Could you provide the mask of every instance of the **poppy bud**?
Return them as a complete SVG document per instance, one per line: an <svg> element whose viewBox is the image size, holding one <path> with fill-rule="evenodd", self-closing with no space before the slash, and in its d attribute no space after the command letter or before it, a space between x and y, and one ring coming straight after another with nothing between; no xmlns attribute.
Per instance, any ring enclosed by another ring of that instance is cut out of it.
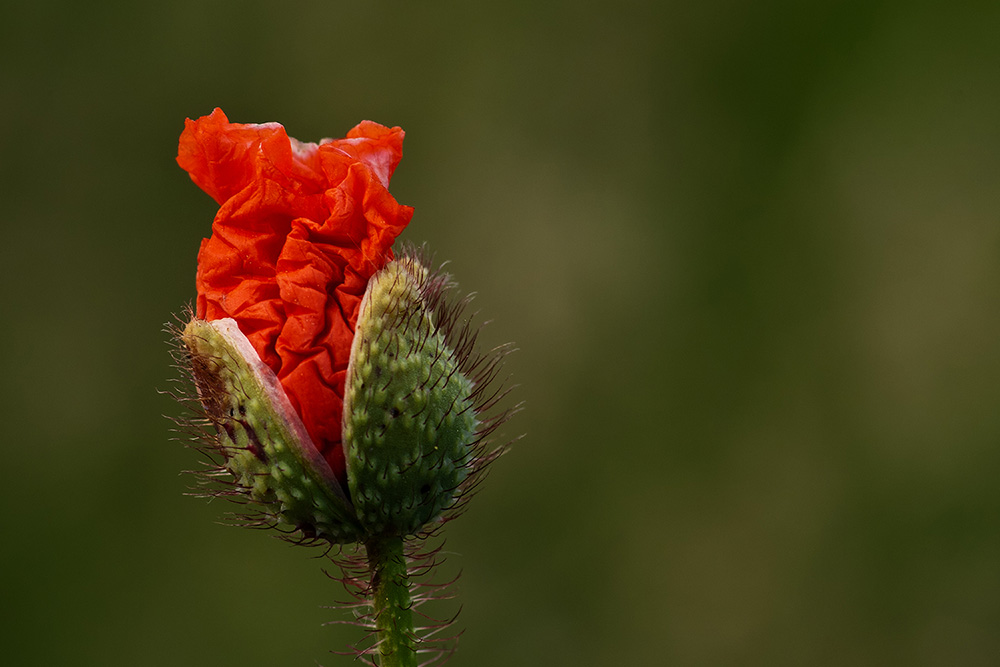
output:
<svg viewBox="0 0 1000 667"><path fill-rule="evenodd" d="M343 437L347 466L347 490L317 449L274 372L263 362L234 319L190 320L182 334L200 403L217 434L212 446L239 488L259 504L265 515L297 528L304 534L342 544L379 536L415 534L453 504L471 465L478 424L472 396L474 383L464 374L456 351L449 346L437 308L444 277L432 275L416 256L408 254L387 264L370 281L361 304L345 382Z"/></svg>
<svg viewBox="0 0 1000 667"><path fill-rule="evenodd" d="M414 607L442 593L412 595L409 577L436 564L435 549L420 552L413 537L426 538L439 517L458 514L486 466L504 451L491 446L492 433L518 408L497 411L508 390L498 378L508 345L476 353L477 330L461 312L469 299L449 300L450 277L428 270L420 253L408 248L397 258L391 247L414 213L388 193L389 181L402 156L403 130L363 120L342 138L310 143L291 139L280 124L233 124L220 109L185 123L176 161L219 205L210 236L202 241L198 255L194 316L178 334L181 364L192 378L202 419L194 421L197 442L213 461L208 473L212 493L248 500L257 511L243 517L253 525L280 526L290 540L328 546L360 543L340 561L344 585L369 607L352 606L375 640L358 655L378 654L380 666L411 667L421 653L448 648L437 638L425 642L414 628Z"/></svg>
<svg viewBox="0 0 1000 667"><path fill-rule="evenodd" d="M432 280L428 270L412 255L389 263L371 279L360 308L347 374L344 404L343 431L350 494L359 519L369 534L413 535L453 502L458 488L466 476L477 425L472 399L472 382L460 371L460 361L435 321L434 292L439 283Z"/></svg>

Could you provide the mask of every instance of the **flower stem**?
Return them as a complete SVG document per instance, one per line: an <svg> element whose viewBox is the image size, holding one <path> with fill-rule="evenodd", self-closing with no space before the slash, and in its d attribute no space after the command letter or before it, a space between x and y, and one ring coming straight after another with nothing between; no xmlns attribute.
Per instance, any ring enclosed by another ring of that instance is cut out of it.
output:
<svg viewBox="0 0 1000 667"><path fill-rule="evenodd" d="M371 576L371 601L377 636L379 663L381 667L416 667L417 663L408 570L403 548L403 538L395 536L375 537L365 543Z"/></svg>

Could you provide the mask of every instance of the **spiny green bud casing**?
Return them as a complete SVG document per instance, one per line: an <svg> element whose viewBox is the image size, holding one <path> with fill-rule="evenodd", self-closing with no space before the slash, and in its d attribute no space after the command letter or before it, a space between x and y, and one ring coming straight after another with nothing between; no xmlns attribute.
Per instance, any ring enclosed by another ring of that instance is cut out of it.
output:
<svg viewBox="0 0 1000 667"><path fill-rule="evenodd" d="M460 361L436 322L430 289L440 288L417 258L407 255L387 265L371 279L360 308L347 375L344 405L344 437L349 489L358 517L369 534L413 535L451 506L468 472L478 425L473 407L473 382L462 372Z"/></svg>
<svg viewBox="0 0 1000 667"><path fill-rule="evenodd" d="M305 428L272 370L263 363L233 319L223 319L209 322L195 318L188 323L180 337L189 355L191 372L205 416L214 425L216 433L212 448L222 456L224 466L231 474L237 487L256 501L266 516L300 529L305 536L322 538L335 543L349 543L361 539L361 529L350 503L328 464L313 446Z"/></svg>

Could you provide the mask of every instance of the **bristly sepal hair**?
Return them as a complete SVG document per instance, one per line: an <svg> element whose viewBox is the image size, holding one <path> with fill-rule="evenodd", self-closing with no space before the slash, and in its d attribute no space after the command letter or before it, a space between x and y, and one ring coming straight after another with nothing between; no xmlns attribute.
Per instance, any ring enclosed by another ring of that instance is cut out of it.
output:
<svg viewBox="0 0 1000 667"><path fill-rule="evenodd" d="M472 382L470 398L477 421L477 427L468 446L470 450L469 472L456 497L456 501L444 512L443 520L448 521L460 514L487 471L488 465L504 454L518 437L498 443L495 438L497 430L523 408L523 403L505 406L509 395L515 388L509 375L503 375L503 365L508 355L517 352L514 343L507 343L485 350L479 346L479 334L488 322L478 322L478 312L469 312L475 293L461 294L451 275L445 271L446 262L428 271L426 280L421 289L427 307L433 312L436 326L442 333L449 348L453 350L461 373ZM434 259L426 247L403 246L402 260L415 261L426 267L432 267Z"/></svg>

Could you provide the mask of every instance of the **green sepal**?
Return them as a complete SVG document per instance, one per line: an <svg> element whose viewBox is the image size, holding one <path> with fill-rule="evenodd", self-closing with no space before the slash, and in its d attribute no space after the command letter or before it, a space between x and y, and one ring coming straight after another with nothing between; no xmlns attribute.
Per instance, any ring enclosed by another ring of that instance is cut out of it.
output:
<svg viewBox="0 0 1000 667"><path fill-rule="evenodd" d="M224 459L224 464L236 481L259 505L262 512L302 532L304 537L319 537L335 543L350 543L363 539L362 530L349 500L329 465L315 448L305 428L272 370L263 363L233 319L206 321L195 318L190 321L182 333L182 339L190 355L192 372L201 402L209 419L217 429L215 447Z"/></svg>
<svg viewBox="0 0 1000 667"><path fill-rule="evenodd" d="M360 520L370 534L415 535L453 503L463 480L467 475L477 423L471 399L472 383L461 371L458 359L437 327L424 290L430 283L428 271L416 258L407 256L389 263L370 280L359 312L346 380L343 431L350 494Z"/></svg>

